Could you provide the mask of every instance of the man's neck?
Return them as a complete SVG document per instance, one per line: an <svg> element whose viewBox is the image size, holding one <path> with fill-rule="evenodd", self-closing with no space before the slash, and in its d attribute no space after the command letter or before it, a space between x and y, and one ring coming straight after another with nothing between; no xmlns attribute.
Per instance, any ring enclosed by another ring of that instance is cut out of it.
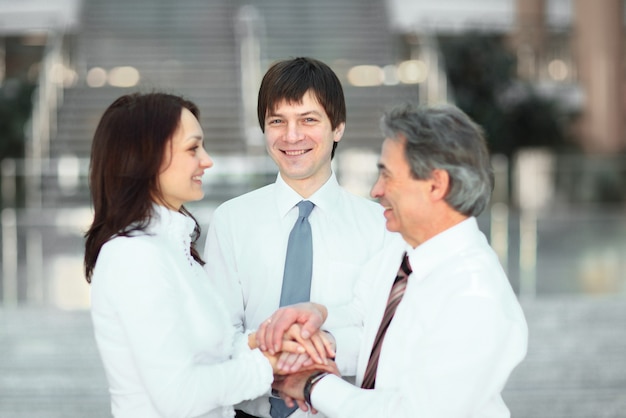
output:
<svg viewBox="0 0 626 418"><path fill-rule="evenodd" d="M430 224L424 225L422 229L407 236L403 235L404 239L414 248L445 231L455 226L469 218L469 217L451 208L447 204L442 206L440 210L435 211L437 217L432 220Z"/></svg>
<svg viewBox="0 0 626 418"><path fill-rule="evenodd" d="M297 179L287 178L281 175L286 184L299 194L303 199L307 199L320 189L330 178L332 174L332 170L329 170L326 176L311 177L304 179Z"/></svg>

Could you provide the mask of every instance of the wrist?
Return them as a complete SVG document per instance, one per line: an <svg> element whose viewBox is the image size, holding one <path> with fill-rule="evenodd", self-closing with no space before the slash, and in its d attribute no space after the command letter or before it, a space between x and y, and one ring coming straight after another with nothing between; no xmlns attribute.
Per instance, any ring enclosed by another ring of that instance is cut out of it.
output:
<svg viewBox="0 0 626 418"><path fill-rule="evenodd" d="M327 372L319 371L310 375L305 384L303 391L303 398L309 406L312 406L311 399L311 395L313 387L323 378L330 374Z"/></svg>

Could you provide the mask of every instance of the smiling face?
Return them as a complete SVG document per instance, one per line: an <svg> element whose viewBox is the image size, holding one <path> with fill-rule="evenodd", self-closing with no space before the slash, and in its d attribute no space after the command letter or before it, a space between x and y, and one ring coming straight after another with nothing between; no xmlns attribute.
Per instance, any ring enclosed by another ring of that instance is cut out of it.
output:
<svg viewBox="0 0 626 418"><path fill-rule="evenodd" d="M307 90L300 103L290 103L284 100L279 102L273 110L268 110L265 121L265 128L266 146L269 154L278 166L282 177L285 182L304 197L308 197L326 182L331 174L331 155L334 143L339 141L342 137L345 124L341 123L336 129L332 129L331 122L322 106L311 92Z"/></svg>
<svg viewBox="0 0 626 418"><path fill-rule="evenodd" d="M181 115L179 126L166 146L163 163L158 177L158 181L161 198L156 200L174 210L179 210L184 203L202 199L204 195L202 187L202 178L204 171L212 166L213 162L203 146L203 132L198 121L190 111L183 107Z"/></svg>
<svg viewBox="0 0 626 418"><path fill-rule="evenodd" d="M385 209L384 213L387 229L392 232L398 232L402 235L406 242L415 247L430 237L432 213L435 208L433 201L433 179L421 180L415 179L411 174L410 167L405 155L406 139L393 139L387 138L383 143L381 155L379 161L379 176L371 191L371 196L379 201Z"/></svg>

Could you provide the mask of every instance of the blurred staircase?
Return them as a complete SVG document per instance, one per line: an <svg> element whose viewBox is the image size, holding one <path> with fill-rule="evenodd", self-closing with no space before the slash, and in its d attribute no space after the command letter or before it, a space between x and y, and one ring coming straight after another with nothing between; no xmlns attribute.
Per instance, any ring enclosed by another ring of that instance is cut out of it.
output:
<svg viewBox="0 0 626 418"><path fill-rule="evenodd" d="M75 58L80 78L78 85L66 90L63 104L58 115L58 135L51 143L51 159L69 155L84 159L89 159L92 135L102 112L120 95L134 91L149 92L155 90L181 94L197 103L201 110L203 128L211 153L231 153L244 151L239 121L240 110L239 77L235 40L233 33L233 15L237 7L236 3L228 0L188 0L181 2L158 0L84 0L82 27L76 38ZM138 86L130 88L103 87L93 88L86 85L85 76L89 69L99 67L108 71L117 66L132 66L139 71L141 78ZM44 206L64 206L89 203L86 181L72 195L62 194L52 178L51 183L44 186Z"/></svg>
<svg viewBox="0 0 626 418"><path fill-rule="evenodd" d="M313 56L329 64L339 76L343 84L347 107L347 120L345 133L337 152L349 148L367 148L379 153L382 141L378 123L383 110L392 104L408 100L418 101L418 85L384 85L372 87L356 87L349 84L346 75L349 68L356 65L376 65L382 67L391 64L397 64L404 51L397 38L389 29L385 0L319 0L315 2L299 2L284 0L260 0L252 3L258 8L264 18L266 38L264 45L264 54L267 61L298 56Z"/></svg>
<svg viewBox="0 0 626 418"><path fill-rule="evenodd" d="M274 60L298 56L312 56L328 63L338 74L344 85L348 111L347 131L338 151L349 148L368 148L377 153L381 143L378 120L383 109L390 104L403 100L417 99L417 87L404 85L369 87L354 87L347 84L346 73L351 66L362 64L385 65L395 63L398 55L394 37L387 28L384 0L320 0L314 3L296 2L289 0L187 0L180 2L165 0L84 0L82 28L76 36L74 56L80 79L76 86L66 89L58 117L58 135L51 140L50 155L52 159L68 156L78 157L83 163L81 173L86 174L92 136L102 112L114 99L127 92L161 90L183 95L197 103L201 110L208 151L214 155L243 155L246 151L245 129L243 121L239 63L240 55L235 24L240 6L253 5L259 13L261 29L261 74ZM119 66L133 66L141 73L140 85L132 88L101 87L91 89L84 81L88 70L97 66L107 70ZM52 176L44 181L43 200L44 207L64 207L88 204L88 188L84 176L78 188L68 192L61 189L56 178ZM238 188L230 185L215 198L223 200L245 191L246 185ZM61 172L63 167L49 167L50 173Z"/></svg>

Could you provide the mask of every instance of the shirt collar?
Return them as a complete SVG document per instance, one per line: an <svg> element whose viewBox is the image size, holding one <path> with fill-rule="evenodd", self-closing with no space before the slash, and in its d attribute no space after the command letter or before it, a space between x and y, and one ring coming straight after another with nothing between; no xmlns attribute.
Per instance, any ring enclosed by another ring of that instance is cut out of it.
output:
<svg viewBox="0 0 626 418"><path fill-rule="evenodd" d="M149 228L156 231L162 231L172 235L176 238L188 241L195 228L195 221L191 218L182 214L182 213L169 209L161 205L154 203L153 206L153 218Z"/></svg>
<svg viewBox="0 0 626 418"><path fill-rule="evenodd" d="M277 208L282 219L296 204L302 200L308 200L315 204L314 210L320 210L324 212L332 210L340 193L340 187L333 171L328 180L312 195L308 199L304 199L283 180L279 172L275 183Z"/></svg>
<svg viewBox="0 0 626 418"><path fill-rule="evenodd" d="M470 246L479 245L476 241L481 234L476 234L480 231L475 217L470 217L461 222L431 238L417 247L413 248L407 244L407 251L411 265L415 273L422 277L426 275L438 265L444 262L452 254L456 254L464 248Z"/></svg>

